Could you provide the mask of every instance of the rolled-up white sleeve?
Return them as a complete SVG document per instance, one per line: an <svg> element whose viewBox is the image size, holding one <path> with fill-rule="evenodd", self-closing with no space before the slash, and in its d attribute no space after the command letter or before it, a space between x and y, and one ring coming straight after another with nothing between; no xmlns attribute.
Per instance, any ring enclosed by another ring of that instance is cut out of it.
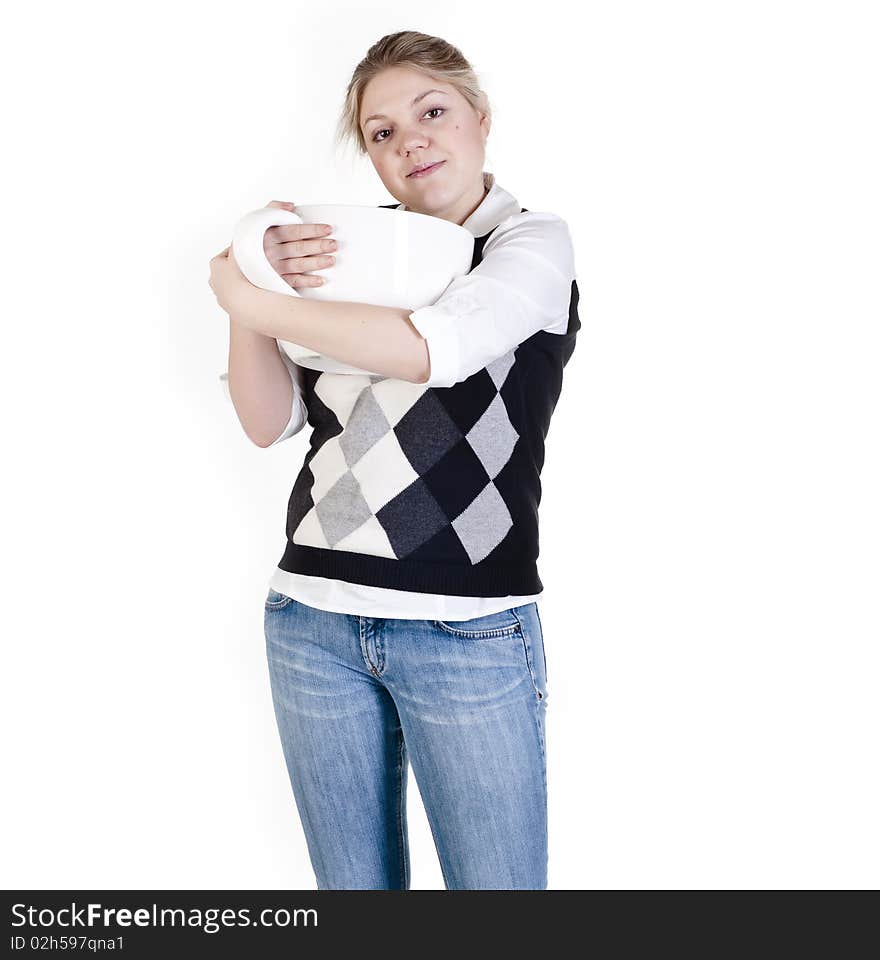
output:
<svg viewBox="0 0 880 960"><path fill-rule="evenodd" d="M554 214L531 211L510 216L498 226L484 246L482 261L469 273L452 281L435 303L412 312L409 319L427 342L431 373L426 386L448 387L467 378L539 331L564 332L567 326L575 268L572 241L567 223Z"/></svg>
<svg viewBox="0 0 880 960"><path fill-rule="evenodd" d="M284 430L270 445L275 445L299 432L307 424L308 413L304 398L303 370L279 347L279 353L287 368L291 378L293 389L293 396L291 414L290 418Z"/></svg>

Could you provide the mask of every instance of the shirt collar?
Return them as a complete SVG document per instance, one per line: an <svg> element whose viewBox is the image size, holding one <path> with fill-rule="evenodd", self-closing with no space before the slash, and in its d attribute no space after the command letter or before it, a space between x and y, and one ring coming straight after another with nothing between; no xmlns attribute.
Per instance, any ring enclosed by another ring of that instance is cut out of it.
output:
<svg viewBox="0 0 880 960"><path fill-rule="evenodd" d="M467 229L476 237L484 236L496 228L500 223L511 215L520 213L521 207L516 198L497 184L493 173L484 172L483 177L484 187L488 188L488 192L478 206L461 225ZM400 203L396 209L407 210L405 204Z"/></svg>

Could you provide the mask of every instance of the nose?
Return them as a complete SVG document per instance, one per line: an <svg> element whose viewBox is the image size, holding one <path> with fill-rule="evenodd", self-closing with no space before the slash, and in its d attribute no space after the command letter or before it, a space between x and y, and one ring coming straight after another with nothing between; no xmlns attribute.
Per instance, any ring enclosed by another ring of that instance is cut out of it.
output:
<svg viewBox="0 0 880 960"><path fill-rule="evenodd" d="M423 132L416 130L412 130L404 132L401 138L401 147L404 155L409 155L413 150L425 149L427 145L427 138Z"/></svg>

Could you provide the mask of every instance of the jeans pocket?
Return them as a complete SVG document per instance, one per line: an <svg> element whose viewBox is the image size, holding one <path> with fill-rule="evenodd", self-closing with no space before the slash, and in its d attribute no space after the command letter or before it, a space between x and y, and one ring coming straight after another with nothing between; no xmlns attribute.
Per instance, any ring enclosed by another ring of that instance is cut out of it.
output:
<svg viewBox="0 0 880 960"><path fill-rule="evenodd" d="M521 629L521 623L512 607L504 610L464 620L445 621L435 620L436 625L444 631L455 636L465 638L485 638L509 636Z"/></svg>
<svg viewBox="0 0 880 960"><path fill-rule="evenodd" d="M294 602L292 598L273 589L269 588L267 596L264 605L267 610L276 610L285 607L289 604Z"/></svg>
<svg viewBox="0 0 880 960"><path fill-rule="evenodd" d="M546 703L548 697L546 667L546 659L541 621L537 611L537 604L533 603L529 609L523 607L523 629L521 635L524 657L537 701Z"/></svg>
<svg viewBox="0 0 880 960"><path fill-rule="evenodd" d="M539 611L538 605L536 602L535 610L540 636L541 655L543 663L544 673L543 678L546 686L547 680L547 668L546 653L543 635L543 627Z"/></svg>

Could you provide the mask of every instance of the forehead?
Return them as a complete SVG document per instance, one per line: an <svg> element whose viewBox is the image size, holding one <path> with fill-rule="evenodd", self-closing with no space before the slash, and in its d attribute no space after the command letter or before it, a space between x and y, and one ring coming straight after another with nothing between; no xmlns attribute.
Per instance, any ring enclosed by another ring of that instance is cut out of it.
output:
<svg viewBox="0 0 880 960"><path fill-rule="evenodd" d="M456 92L451 85L435 79L415 70L403 67L395 67L385 69L370 80L363 91L360 112L361 122L365 123L370 116L377 114L388 116L397 111L406 112L411 108L413 99L428 90L438 90L452 97Z"/></svg>

